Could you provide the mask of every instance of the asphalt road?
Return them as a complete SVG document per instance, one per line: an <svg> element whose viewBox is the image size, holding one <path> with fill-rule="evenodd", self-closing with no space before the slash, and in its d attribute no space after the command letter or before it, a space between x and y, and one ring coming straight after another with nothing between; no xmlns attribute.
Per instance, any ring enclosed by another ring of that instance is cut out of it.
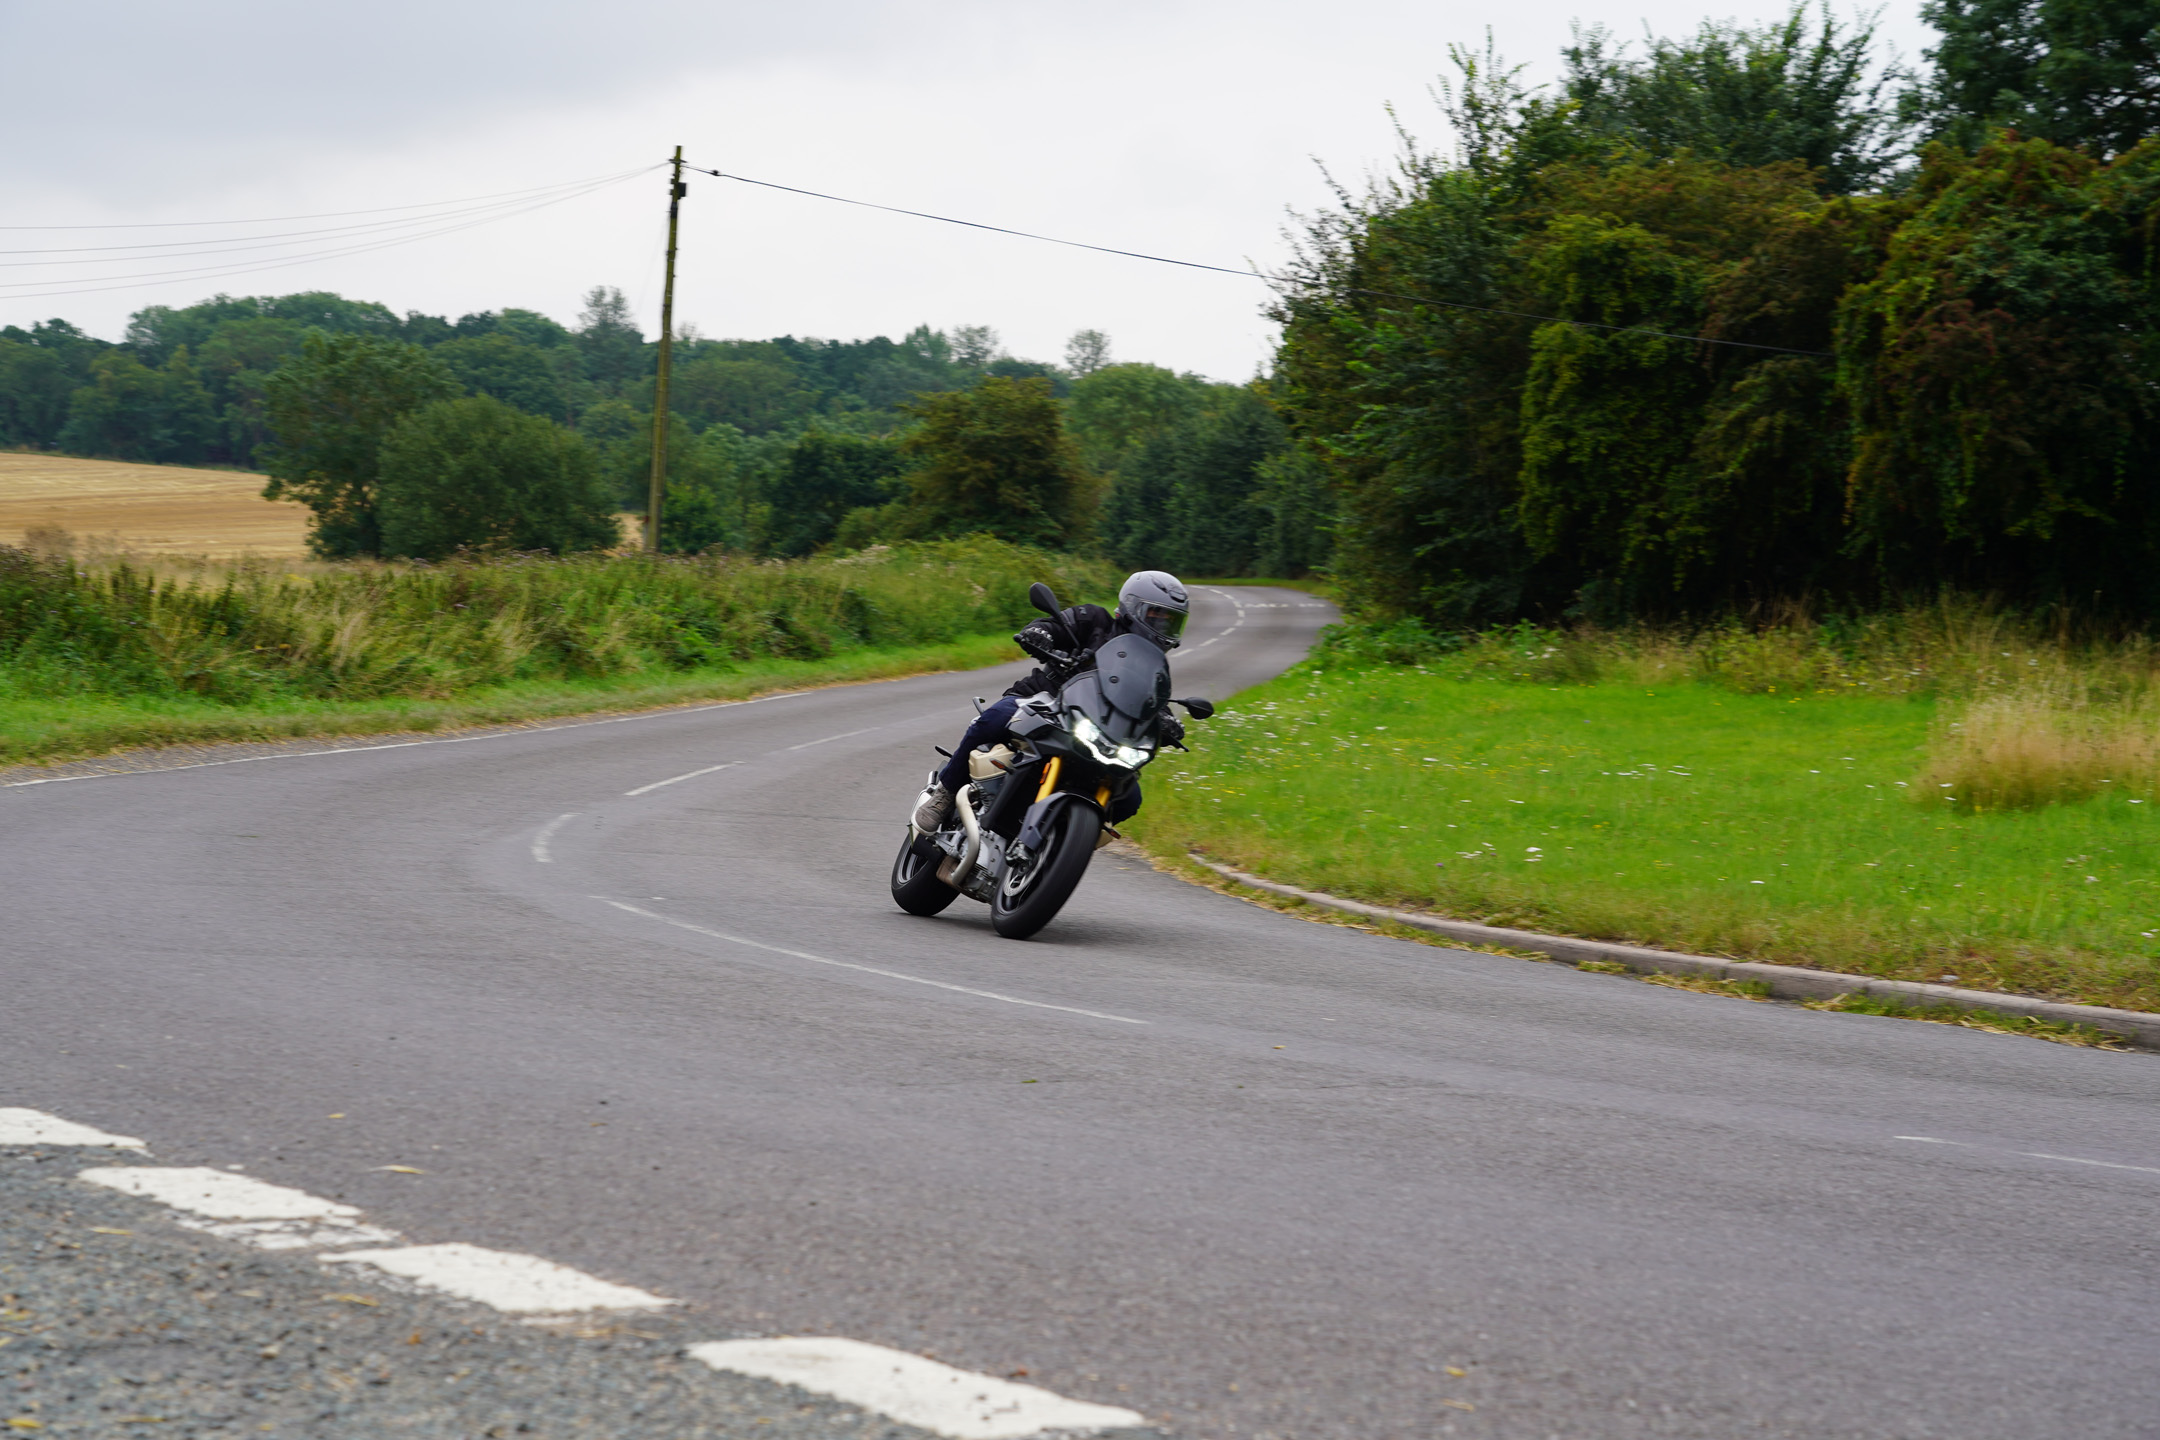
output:
<svg viewBox="0 0 2160 1440"><path fill-rule="evenodd" d="M1184 1437L2073 1437L2160 1436L2160 1063L2153 1057L1674 992L1625 979L1381 938L1264 911L1107 855L1037 941L1001 941L971 901L926 921L893 908L885 872L920 777L1000 675L937 676L575 728L0 789L0 1101L151 1139L165 1163L222 1166L351 1202L410 1236L521 1250L676 1298L713 1332L848 1335L1144 1413ZM1225 695L1291 663L1328 614L1288 591L1205 593L1178 668L1178 693Z"/></svg>

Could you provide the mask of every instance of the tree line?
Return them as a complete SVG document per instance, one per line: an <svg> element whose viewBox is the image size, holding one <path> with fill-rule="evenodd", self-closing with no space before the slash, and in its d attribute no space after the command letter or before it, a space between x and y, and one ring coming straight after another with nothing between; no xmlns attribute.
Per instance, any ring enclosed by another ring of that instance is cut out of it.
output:
<svg viewBox="0 0 2160 1440"><path fill-rule="evenodd" d="M1704 24L1693 35L1622 45L1600 27L1578 28L1555 86L1532 88L1494 54L1457 49L1440 95L1459 146L1444 157L1407 142L1398 173L1307 219L1272 312L1283 328L1272 372L1241 386L1110 359L1106 337L1083 330L1059 365L1010 357L987 326L853 340L680 338L670 408L664 549L782 556L979 532L1200 575L1332 573L1356 613L1448 629L1530 619L1698 616L1796 602L1864 607L1945 588L2141 616L2160 602L2160 0L1927 0L1938 41L1916 70L1886 60L1868 28L1799 9L1772 25ZM144 309L114 345L58 321L0 332L0 443L137 459L257 466L316 511L314 543L325 555L437 555L462 546L562 550L611 543L617 511L642 507L650 461L654 348L616 291L600 288L571 327L523 309L435 318L320 293Z"/></svg>
<svg viewBox="0 0 2160 1440"><path fill-rule="evenodd" d="M1230 574L1262 567L1302 574L1325 557L1326 484L1315 468L1292 463L1288 433L1259 386L1225 384L1147 364L1115 363L1100 331L1075 333L1061 365L1012 357L989 326L922 327L897 340L676 338L662 549L791 557L894 540L985 533L1029 544L1102 551L1126 563ZM650 471L656 343L640 333L619 290L596 287L571 327L528 309L443 318L320 292L143 309L118 344L96 340L62 320L0 330L0 445L154 463L220 464L268 471L268 493L312 508L311 544L320 555L437 557L464 548L565 551L619 544L618 512L644 508Z"/></svg>
<svg viewBox="0 0 2160 1440"><path fill-rule="evenodd" d="M1602 29L1578 30L1559 86L1533 90L1495 56L1458 50L1442 99L1462 143L1448 158L1408 147L1397 175L1308 220L1296 273L1278 294L1283 340L1272 394L1302 456L1325 471L1340 505L1333 562L1353 603L1370 616L1451 628L1528 619L1678 617L1801 601L1859 608L1951 586L2029 604L2149 617L2160 605L2160 11L2157 0L1931 0L1923 12L1941 34L1922 73L1883 64L1868 30L1799 11L1768 27L1707 24L1691 37L1620 48Z"/></svg>

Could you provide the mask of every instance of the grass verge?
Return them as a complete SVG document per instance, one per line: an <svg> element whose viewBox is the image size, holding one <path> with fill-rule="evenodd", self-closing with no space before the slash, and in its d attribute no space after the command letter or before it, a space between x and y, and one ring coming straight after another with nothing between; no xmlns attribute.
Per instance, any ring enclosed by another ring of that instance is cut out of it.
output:
<svg viewBox="0 0 2160 1440"><path fill-rule="evenodd" d="M1890 1017L2042 1039L2074 1046L2122 1051L2132 1048L2126 1038L2085 1024L1985 1010L1964 1010L1948 1006L1913 1006L1893 998L1854 992L1824 1000L1800 1002L1809 1009Z"/></svg>
<svg viewBox="0 0 2160 1440"><path fill-rule="evenodd" d="M1127 828L1164 860L1192 851L1302 887L1498 925L2143 1010L2160 1010L2160 806L2123 789L2038 809L1981 811L1913 794L1942 702L1925 693L1743 691L1676 671L1654 684L1632 675L1572 684L1447 664L1357 666L1327 654L1240 698L1197 734L1198 754L1155 770L1147 809Z"/></svg>
<svg viewBox="0 0 2160 1440"><path fill-rule="evenodd" d="M0 547L0 763L61 759L127 746L374 733L521 722L601 709L632 709L745 695L761 690L986 665L1018 655L1006 637L1032 614L1029 582L1042 577L1078 599L1115 587L1114 573L1100 563L974 537L785 562L718 556L472 556L439 565L352 563L288 566L256 562L93 560Z"/></svg>
<svg viewBox="0 0 2160 1440"><path fill-rule="evenodd" d="M187 697L65 696L46 701L0 700L0 764L53 763L139 746L270 741L298 738L437 731L534 722L605 711L631 711L750 697L775 691L880 680L916 674L977 669L1024 658L1005 633L997 633L932 645L866 649L814 660L772 658L729 667L655 677L649 674L588 679L520 681L481 687L440 700L398 697L361 701L281 701L248 706L224 705Z"/></svg>

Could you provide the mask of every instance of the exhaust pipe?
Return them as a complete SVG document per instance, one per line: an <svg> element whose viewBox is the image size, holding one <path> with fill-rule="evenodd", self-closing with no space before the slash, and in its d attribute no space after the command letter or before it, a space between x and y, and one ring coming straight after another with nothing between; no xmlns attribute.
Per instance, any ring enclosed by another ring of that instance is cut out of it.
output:
<svg viewBox="0 0 2160 1440"><path fill-rule="evenodd" d="M981 855L983 844L979 823L971 805L968 793L970 786L963 786L955 795L955 806L968 840L958 861L949 860L940 869L940 878L958 890L972 874Z"/></svg>

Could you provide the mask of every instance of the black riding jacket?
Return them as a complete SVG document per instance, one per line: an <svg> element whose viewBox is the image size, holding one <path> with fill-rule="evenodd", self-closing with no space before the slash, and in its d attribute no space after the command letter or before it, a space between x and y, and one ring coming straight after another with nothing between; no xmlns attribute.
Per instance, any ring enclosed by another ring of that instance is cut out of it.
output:
<svg viewBox="0 0 2160 1440"><path fill-rule="evenodd" d="M1048 664L1042 664L1002 692L1007 696L1026 697L1054 690L1071 674L1092 664L1095 652L1113 636L1132 632L1134 627L1126 617L1113 614L1101 606L1085 604L1066 608L1062 617L1081 643L1081 652L1073 658L1081 663L1056 671ZM1029 623L1020 634L1037 641L1036 648L1063 653L1066 649L1064 640L1046 618Z"/></svg>

